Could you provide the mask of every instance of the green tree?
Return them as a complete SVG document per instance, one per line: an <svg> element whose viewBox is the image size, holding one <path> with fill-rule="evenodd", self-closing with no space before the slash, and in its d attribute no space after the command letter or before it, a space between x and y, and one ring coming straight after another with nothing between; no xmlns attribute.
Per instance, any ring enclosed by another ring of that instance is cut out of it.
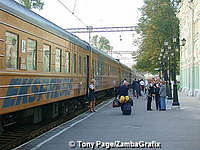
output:
<svg viewBox="0 0 200 150"><path fill-rule="evenodd" d="M155 68L159 67L157 63L159 55L160 55L160 50L163 46L166 40L170 43L172 43L172 38L175 37L179 37L179 22L177 17L176 16L176 11L174 3L169 0L144 0L144 4L142 8L140 8L141 14L142 14L138 24L136 28L137 33L141 35L141 40L139 46L139 51L137 57L137 61L136 68L141 71L146 71L151 73L155 73Z"/></svg>
<svg viewBox="0 0 200 150"><path fill-rule="evenodd" d="M93 35L91 42L92 46L93 46L98 49L103 51L108 52L112 50L114 48L110 45L110 41L106 38L102 36L95 35L94 37Z"/></svg>
<svg viewBox="0 0 200 150"><path fill-rule="evenodd" d="M18 2L24 6L29 9L37 9L42 10L44 5L44 1L43 3L42 0L18 0Z"/></svg>

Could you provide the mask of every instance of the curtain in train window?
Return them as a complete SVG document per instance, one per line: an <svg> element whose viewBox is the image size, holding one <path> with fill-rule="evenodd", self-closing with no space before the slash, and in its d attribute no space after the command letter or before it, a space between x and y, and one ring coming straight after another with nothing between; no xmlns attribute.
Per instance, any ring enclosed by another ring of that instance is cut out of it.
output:
<svg viewBox="0 0 200 150"><path fill-rule="evenodd" d="M6 64L8 68L17 69L18 63L18 36L15 34L8 32L6 32Z"/></svg>
<svg viewBox="0 0 200 150"><path fill-rule="evenodd" d="M56 60L55 65L55 71L57 72L61 72L61 49L57 48L56 48L56 55L55 62Z"/></svg>
<svg viewBox="0 0 200 150"><path fill-rule="evenodd" d="M27 46L27 70L36 70L36 51L37 53L36 48L37 46L35 45L37 45L35 40L28 39Z"/></svg>
<svg viewBox="0 0 200 150"><path fill-rule="evenodd" d="M50 50L50 46L48 45L43 45L43 70L46 72L50 72L50 64L51 60L50 55L51 57L50 53L51 55Z"/></svg>
<svg viewBox="0 0 200 150"><path fill-rule="evenodd" d="M68 73L70 72L70 52L66 52L65 59L65 72Z"/></svg>

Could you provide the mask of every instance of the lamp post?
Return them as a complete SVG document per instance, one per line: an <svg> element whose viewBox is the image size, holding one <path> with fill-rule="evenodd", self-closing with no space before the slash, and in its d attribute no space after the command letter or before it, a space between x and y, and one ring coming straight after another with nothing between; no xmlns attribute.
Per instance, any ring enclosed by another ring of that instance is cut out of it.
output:
<svg viewBox="0 0 200 150"><path fill-rule="evenodd" d="M168 99L172 99L172 94L171 81L171 67L170 58L171 46L168 46L168 54L167 52L168 56L168 60L169 72L169 79L168 77L169 85L169 92Z"/></svg>
<svg viewBox="0 0 200 150"><path fill-rule="evenodd" d="M173 49L173 53L172 54L174 62L173 67L173 78L174 82L173 87L173 101L172 106L180 106L180 104L178 98L177 84L176 75L176 50L179 50L181 45L182 46L184 46L186 44L186 40L184 38L180 41L182 42L180 46L178 43L177 42L177 38L174 37L173 40L173 47L174 45ZM178 49L177 47L178 45Z"/></svg>
<svg viewBox="0 0 200 150"><path fill-rule="evenodd" d="M167 72L168 78L167 77L168 82L167 87L167 91L168 99L172 99L172 94L171 83L171 79L170 81L171 77L171 72L170 74L171 69L170 64L171 66L170 61L170 56L169 55L171 51L171 46L169 46L169 44L166 40L164 43L165 52L167 59L167 65L166 65L168 69L167 70L168 74Z"/></svg>

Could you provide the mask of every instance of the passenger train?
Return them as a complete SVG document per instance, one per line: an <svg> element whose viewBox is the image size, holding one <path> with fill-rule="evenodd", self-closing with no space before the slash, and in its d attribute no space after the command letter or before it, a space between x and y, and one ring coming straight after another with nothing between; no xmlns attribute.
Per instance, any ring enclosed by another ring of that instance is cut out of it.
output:
<svg viewBox="0 0 200 150"><path fill-rule="evenodd" d="M137 76L128 67L122 64L117 60L113 58L101 51L93 47L87 42L82 40L32 11L27 9L13 0L1 0L0 3L0 120L1 124L5 124L5 120L8 120L9 117L13 117L19 121L24 121L24 118L32 118L31 122L36 123L41 121L45 118L44 115L47 114L52 117L57 116L61 113L66 114L69 110L69 103L66 102L73 98L81 98L87 95L87 89L90 79L96 79L96 92L111 90L116 86L119 86L121 80L125 78L130 82L131 78L135 78Z"/></svg>

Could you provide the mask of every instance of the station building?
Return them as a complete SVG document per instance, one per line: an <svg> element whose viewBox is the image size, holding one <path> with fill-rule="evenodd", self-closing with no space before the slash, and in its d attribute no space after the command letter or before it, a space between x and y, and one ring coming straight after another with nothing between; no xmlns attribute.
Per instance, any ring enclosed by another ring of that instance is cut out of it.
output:
<svg viewBox="0 0 200 150"><path fill-rule="evenodd" d="M180 77L181 91L187 95L191 96L195 96L199 98L200 100L200 1L198 0L181 0L178 7L177 17L179 18L180 22L180 40L184 38L186 39L186 43L184 46L180 46Z"/></svg>

